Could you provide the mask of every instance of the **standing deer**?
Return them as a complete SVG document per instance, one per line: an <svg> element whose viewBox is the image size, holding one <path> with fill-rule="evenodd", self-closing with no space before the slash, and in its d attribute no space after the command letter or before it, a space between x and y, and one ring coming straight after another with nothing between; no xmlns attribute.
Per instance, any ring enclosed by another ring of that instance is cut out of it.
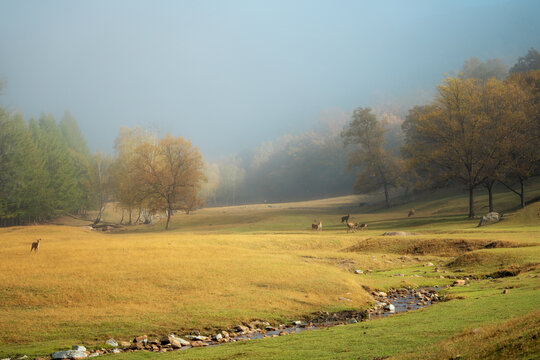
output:
<svg viewBox="0 0 540 360"><path fill-rule="evenodd" d="M347 233L352 232L356 232L357 228L357 224L353 223L347 222Z"/></svg>
<svg viewBox="0 0 540 360"><path fill-rule="evenodd" d="M313 220L316 222L314 223L312 223L312 230L322 231L322 223L320 220L317 224L317 220Z"/></svg>
<svg viewBox="0 0 540 360"><path fill-rule="evenodd" d="M31 247L31 251L29 252L35 251L37 253L38 249L39 251L39 246L41 239L37 239L36 241L32 243Z"/></svg>
<svg viewBox="0 0 540 360"><path fill-rule="evenodd" d="M366 230L367 228L367 224L363 223L364 224L358 224L357 222L356 226L360 228L362 230Z"/></svg>
<svg viewBox="0 0 540 360"><path fill-rule="evenodd" d="M415 215L415 209L414 208L410 210L408 214L408 217Z"/></svg>
<svg viewBox="0 0 540 360"><path fill-rule="evenodd" d="M341 217L341 221L342 223L345 222L347 223L350 217L350 214L349 214L346 216Z"/></svg>

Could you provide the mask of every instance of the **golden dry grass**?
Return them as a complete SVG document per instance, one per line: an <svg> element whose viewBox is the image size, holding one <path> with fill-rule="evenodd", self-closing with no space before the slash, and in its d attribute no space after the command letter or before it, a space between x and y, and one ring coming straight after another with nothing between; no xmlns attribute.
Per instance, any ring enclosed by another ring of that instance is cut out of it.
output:
<svg viewBox="0 0 540 360"><path fill-rule="evenodd" d="M116 233L92 231L79 226L88 222L68 219L70 226L56 225L0 228L0 330L0 356L20 352L41 354L54 348L64 348L74 343L101 343L110 336L121 339L144 333L157 335L194 329L226 328L239 322L257 319L280 321L290 320L313 311L366 306L371 299L365 288L380 288L449 284L452 280L439 280L439 274L423 266L428 260L442 267L456 260L460 267L488 274L503 266L523 265L540 260L540 246L521 247L540 244L540 227L536 222L534 205L499 224L483 228L475 228L476 222L440 208L441 200L435 199L428 205L417 206L417 216L407 219L408 205L385 211L361 212L357 205L364 197L352 196L301 203L258 205L204 209L189 215L176 214L171 223L173 231L163 232L160 222L153 226L130 226ZM369 230L348 234L339 217L348 213L358 222L368 222ZM382 232L395 230L411 231L419 234L409 237L382 237ZM323 220L323 233L310 231L310 225L314 218ZM112 205L108 207L106 220L117 222L120 214ZM30 244L37 238L43 238L38 254L30 254ZM374 269L369 276L353 275L353 269ZM485 248L493 242L506 247ZM339 296L349 298L350 302L338 300ZM450 274L457 269L446 267Z"/></svg>
<svg viewBox="0 0 540 360"><path fill-rule="evenodd" d="M20 343L52 340L61 336L87 341L92 337L135 335L139 332L155 332L205 327L234 325L230 322L256 318L273 319L289 318L324 308L365 305L369 297L357 279L344 267L338 266L332 261L313 261L302 256L302 252L317 253L324 257L335 248L350 245L350 239L330 239L315 233L296 235L241 235L173 233L143 234L107 234L68 226L35 226L20 228L0 229L0 292L3 300L0 309L0 328L5 329L1 341L5 343ZM29 253L31 241L39 237L43 238L38 255ZM338 300L339 296L350 298L351 302L346 304Z"/></svg>

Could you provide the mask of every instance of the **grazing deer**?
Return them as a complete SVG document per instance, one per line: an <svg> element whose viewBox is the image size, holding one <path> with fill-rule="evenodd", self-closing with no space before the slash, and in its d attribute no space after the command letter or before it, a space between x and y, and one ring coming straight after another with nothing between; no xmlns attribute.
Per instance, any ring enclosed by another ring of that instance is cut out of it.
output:
<svg viewBox="0 0 540 360"><path fill-rule="evenodd" d="M350 217L350 214L349 214L346 216L341 217L341 223L345 222L347 223Z"/></svg>
<svg viewBox="0 0 540 360"><path fill-rule="evenodd" d="M316 221L318 220L314 220L315 222L316 223L312 223L312 230L322 231L322 222L320 221L317 223Z"/></svg>
<svg viewBox="0 0 540 360"><path fill-rule="evenodd" d="M41 239L37 239L36 241L32 243L31 247L31 251L29 252L35 251L37 253L38 249L39 251L39 246Z"/></svg>
<svg viewBox="0 0 540 360"><path fill-rule="evenodd" d="M358 224L354 223L347 222L347 233L351 232L355 232L357 229L357 225Z"/></svg>
<svg viewBox="0 0 540 360"><path fill-rule="evenodd" d="M414 208L410 210L408 214L408 217L415 215L415 209Z"/></svg>
<svg viewBox="0 0 540 360"><path fill-rule="evenodd" d="M366 230L368 226L366 226L368 225L364 223L362 224L358 224L357 222L356 226L360 228L362 230Z"/></svg>

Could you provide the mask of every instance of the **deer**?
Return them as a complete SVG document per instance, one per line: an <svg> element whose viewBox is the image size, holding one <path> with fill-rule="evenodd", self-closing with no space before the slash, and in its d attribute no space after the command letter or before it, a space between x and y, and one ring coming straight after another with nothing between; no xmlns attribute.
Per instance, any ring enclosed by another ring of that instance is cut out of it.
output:
<svg viewBox="0 0 540 360"><path fill-rule="evenodd" d="M408 214L408 217L415 215L415 209L414 208L410 210Z"/></svg>
<svg viewBox="0 0 540 360"><path fill-rule="evenodd" d="M358 227L362 230L367 230L368 225L364 223L360 224L358 223L355 225Z"/></svg>
<svg viewBox="0 0 540 360"><path fill-rule="evenodd" d="M312 223L312 230L322 231L322 223L320 220L317 224L317 220L313 220L316 222L314 223Z"/></svg>
<svg viewBox="0 0 540 360"><path fill-rule="evenodd" d="M347 224L350 217L350 214L349 214L346 216L341 217L341 223L342 223L346 222Z"/></svg>
<svg viewBox="0 0 540 360"><path fill-rule="evenodd" d="M355 223L347 222L347 233L352 232L356 232L357 228L357 224Z"/></svg>
<svg viewBox="0 0 540 360"><path fill-rule="evenodd" d="M37 253L38 249L39 251L39 246L41 239L37 239L36 241L31 244L31 248L30 252L35 251Z"/></svg>

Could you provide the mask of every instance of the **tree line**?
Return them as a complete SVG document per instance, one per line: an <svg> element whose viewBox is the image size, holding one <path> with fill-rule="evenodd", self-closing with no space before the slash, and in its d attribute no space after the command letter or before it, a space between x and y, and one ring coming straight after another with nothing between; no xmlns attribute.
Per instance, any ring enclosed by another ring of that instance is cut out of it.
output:
<svg viewBox="0 0 540 360"><path fill-rule="evenodd" d="M287 135L276 141L264 143L253 151L247 151L213 164L204 165L200 151L185 139L168 135L160 139L155 133L136 128L122 128L115 142L113 154L91 153L74 117L68 112L57 122L50 114L26 121L17 113L11 113L0 107L0 226L39 222L63 214L85 215L89 210L98 210L93 222L100 223L105 204L113 201L122 212L122 223L151 223L157 214L166 214L166 228L174 211L189 212L202 206L204 202L214 205L232 205L251 202L279 202L348 194L352 188L358 194L382 189L387 207L391 205L391 188L402 188L413 191L459 184L469 192L469 216L474 217L474 193L480 187L488 190L490 211L493 210L493 187L497 182L519 196L521 206L525 206L525 183L529 178L538 174L540 154L540 53L532 49L509 70L498 58L484 62L475 58L468 59L458 75L448 76L437 88L437 92L430 103L412 107L403 116L405 120L382 109L358 108L350 116L342 112L331 114L315 128L299 135Z"/></svg>
<svg viewBox="0 0 540 360"><path fill-rule="evenodd" d="M539 173L540 166L540 54L532 48L526 56L520 58L507 75L503 63L494 59L483 63L477 59L468 59L460 75L447 77L437 88L437 92L432 103L411 108L402 125L404 143L399 155L384 150L385 130L381 123L369 108L359 108L354 111L351 121L342 133L345 144L353 144L358 148L350 154L349 166L358 168L359 172L354 187L357 192L366 192L383 187L387 206L391 206L388 188L400 186L419 190L461 184L469 193L469 217L474 218L474 191L480 187L486 188L489 196L489 209L493 212L493 186L498 182L519 196L521 208L525 206L525 180Z"/></svg>
<svg viewBox="0 0 540 360"><path fill-rule="evenodd" d="M104 207L107 202L115 202L126 215L125 223L134 223L133 214L137 213L137 222L142 217L147 224L157 212L167 215L166 229L174 211L179 210L189 211L201 205L200 188L205 178L201 153L188 140L168 135L161 139L153 134L137 129L122 129L116 141L114 157L99 152L91 154L75 118L67 112L58 123L52 115L43 115L38 119L30 119L27 123L19 113L10 113L0 106L0 226L21 225L40 222L65 214L86 215L89 210L98 210L94 221L95 225L101 221Z"/></svg>
<svg viewBox="0 0 540 360"><path fill-rule="evenodd" d="M93 184L92 156L74 118L67 112L59 123L49 114L26 122L20 114L12 114L0 107L0 224L4 226L38 222L65 213L83 213L95 204L95 198L91 196Z"/></svg>

